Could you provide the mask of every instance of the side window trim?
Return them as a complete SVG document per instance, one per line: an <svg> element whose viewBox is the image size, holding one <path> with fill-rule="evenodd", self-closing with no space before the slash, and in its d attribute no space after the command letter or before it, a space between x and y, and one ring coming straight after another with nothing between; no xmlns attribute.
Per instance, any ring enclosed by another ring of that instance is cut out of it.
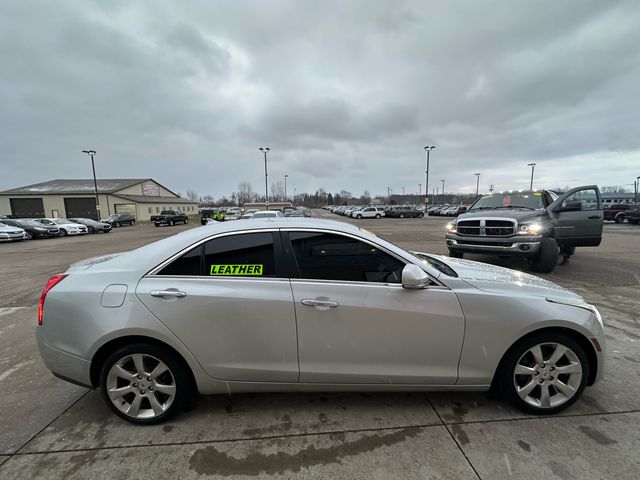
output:
<svg viewBox="0 0 640 480"><path fill-rule="evenodd" d="M335 235L353 239L359 241L376 248L382 252L392 257L407 266L410 262L398 255L377 244L371 242L366 239L348 233L324 229L310 228L288 228L280 230L287 244L290 251L291 264L292 268L290 278L293 280L308 281L312 282L316 281L321 282L346 283L357 284L389 285L394 286L399 284L380 282L372 282L347 280L307 279L301 277L300 270L293 249L292 243L288 233L292 232L319 233Z"/></svg>

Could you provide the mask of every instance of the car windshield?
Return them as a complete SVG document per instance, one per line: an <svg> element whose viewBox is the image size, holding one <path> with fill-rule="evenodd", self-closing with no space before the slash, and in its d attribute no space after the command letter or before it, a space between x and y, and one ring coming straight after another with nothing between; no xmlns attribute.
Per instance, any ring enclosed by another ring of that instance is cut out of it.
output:
<svg viewBox="0 0 640 480"><path fill-rule="evenodd" d="M492 194L483 196L477 201L473 205L469 210L499 209L506 208L541 209L545 207L542 192L506 192L508 193Z"/></svg>

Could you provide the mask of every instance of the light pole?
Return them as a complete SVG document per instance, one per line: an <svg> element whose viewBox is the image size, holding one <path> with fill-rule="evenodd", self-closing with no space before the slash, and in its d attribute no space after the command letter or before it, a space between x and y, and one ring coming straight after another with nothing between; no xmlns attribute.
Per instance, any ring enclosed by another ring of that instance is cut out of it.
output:
<svg viewBox="0 0 640 480"><path fill-rule="evenodd" d="M284 176L284 190L285 202L288 201L287 194L287 180L288 176L286 173Z"/></svg>
<svg viewBox="0 0 640 480"><path fill-rule="evenodd" d="M434 146L424 146L424 150L426 151L426 161L425 182L425 208L429 207L428 206L428 185L429 167L430 155L430 151L436 147Z"/></svg>
<svg viewBox="0 0 640 480"><path fill-rule="evenodd" d="M445 179L441 179L442 183L442 205L444 205L444 201L445 187Z"/></svg>
<svg viewBox="0 0 640 480"><path fill-rule="evenodd" d="M421 183L417 184L419 185L419 198L421 195L421 188L422 184Z"/></svg>
<svg viewBox="0 0 640 480"><path fill-rule="evenodd" d="M91 160L93 176L94 184L94 188L96 204L97 216L98 216L97 220L100 220L100 209L98 192L94 161L94 157L97 151L91 150L83 150L82 152L87 154L90 156Z"/></svg>
<svg viewBox="0 0 640 480"><path fill-rule="evenodd" d="M531 167L531 174L530 189L532 192L533 188L533 184L534 172L536 164L537 163L530 163L527 165Z"/></svg>
<svg viewBox="0 0 640 480"><path fill-rule="evenodd" d="M638 176L637 178L636 176L635 188L634 203L638 204L638 194L640 191L640 176Z"/></svg>
<svg viewBox="0 0 640 480"><path fill-rule="evenodd" d="M480 173L477 173L473 174L477 177L476 192L476 197L478 196L479 192L479 183Z"/></svg>
<svg viewBox="0 0 640 480"><path fill-rule="evenodd" d="M295 204L296 192L296 188L294 187L293 191L294 189L293 201Z"/></svg>
<svg viewBox="0 0 640 480"><path fill-rule="evenodd" d="M402 194L404 198L405 192L405 188L403 185L402 190Z"/></svg>
<svg viewBox="0 0 640 480"><path fill-rule="evenodd" d="M270 150L270 148L268 147L259 147L259 150L264 153L265 185L265 195L266 209L269 210L268 184L267 162L267 154Z"/></svg>

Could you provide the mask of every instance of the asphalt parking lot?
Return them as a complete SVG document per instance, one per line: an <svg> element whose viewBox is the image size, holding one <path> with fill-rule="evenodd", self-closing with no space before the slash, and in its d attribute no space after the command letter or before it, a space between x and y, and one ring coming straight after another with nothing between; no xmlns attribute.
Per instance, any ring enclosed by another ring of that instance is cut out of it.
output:
<svg viewBox="0 0 640 480"><path fill-rule="evenodd" d="M636 479L640 468L640 226L607 224L601 247L579 250L570 262L543 277L578 292L600 308L607 328L608 356L604 381L587 390L577 404L555 417L530 417L483 393L315 394L264 394L197 398L193 408L164 425L141 427L125 423L109 411L97 393L54 379L39 359L33 334L38 296L48 276L65 270L68 264L87 257L128 250L193 226L158 227L138 225L84 238L65 238L0 245L0 393L0 478L268 478L364 478L370 479L411 478L493 479L508 478L583 479ZM348 220L324 211L314 211L314 215L356 223L408 249L445 254L443 229L446 218ZM470 258L524 270L525 263L475 256Z"/></svg>

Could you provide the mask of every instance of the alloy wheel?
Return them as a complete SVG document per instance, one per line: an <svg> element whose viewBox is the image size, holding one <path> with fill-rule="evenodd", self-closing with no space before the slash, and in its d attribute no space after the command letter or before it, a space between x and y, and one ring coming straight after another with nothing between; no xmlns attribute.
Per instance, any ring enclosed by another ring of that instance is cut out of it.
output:
<svg viewBox="0 0 640 480"><path fill-rule="evenodd" d="M517 361L513 374L513 380L516 393L524 402L533 407L544 409L554 408L562 405L572 399L580 389L583 373L581 361L577 354L570 348L560 343L552 342L546 342L537 344L528 349Z"/></svg>
<svg viewBox="0 0 640 480"><path fill-rule="evenodd" d="M168 411L176 398L177 387L174 375L169 367L163 362L152 355L140 353L124 355L112 365L108 372L106 380L106 393L114 407L128 417L136 419L152 419L158 417Z"/></svg>

